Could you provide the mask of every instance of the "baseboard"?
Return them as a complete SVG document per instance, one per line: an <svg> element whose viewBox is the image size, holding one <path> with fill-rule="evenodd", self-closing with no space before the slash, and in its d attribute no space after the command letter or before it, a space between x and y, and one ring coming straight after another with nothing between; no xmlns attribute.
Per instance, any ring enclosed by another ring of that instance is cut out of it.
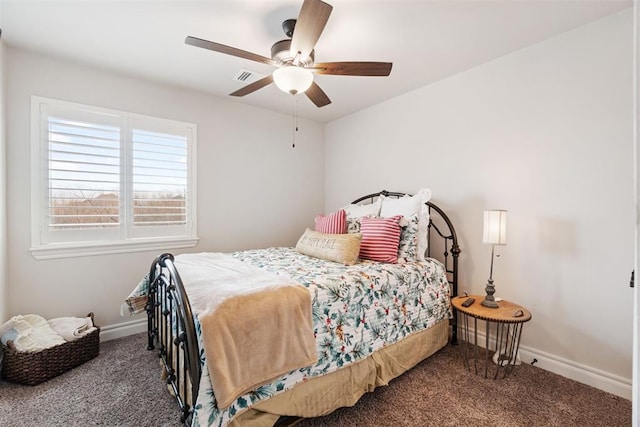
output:
<svg viewBox="0 0 640 427"><path fill-rule="evenodd" d="M520 345L519 351L521 362L531 364L535 361L534 366L562 376L581 383L591 386L626 399L631 400L632 396L632 380L582 364L536 349L524 345ZM483 349L486 337L484 331L478 331L478 343ZM490 338L490 348L494 348L495 342L493 338Z"/></svg>
<svg viewBox="0 0 640 427"><path fill-rule="evenodd" d="M147 331L147 317L139 319L108 326L101 327L100 332L100 341L107 341Z"/></svg>
<svg viewBox="0 0 640 427"><path fill-rule="evenodd" d="M632 396L632 380L607 372L554 355L522 345L520 347L520 355L523 363L530 363L537 360L533 365L543 369L558 374L562 376L616 395L626 399L631 400Z"/></svg>

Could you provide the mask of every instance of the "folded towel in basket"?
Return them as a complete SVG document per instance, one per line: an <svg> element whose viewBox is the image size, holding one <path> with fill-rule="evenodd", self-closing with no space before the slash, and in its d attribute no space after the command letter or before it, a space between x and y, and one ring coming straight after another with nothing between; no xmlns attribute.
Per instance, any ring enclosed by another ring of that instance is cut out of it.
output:
<svg viewBox="0 0 640 427"><path fill-rule="evenodd" d="M50 319L48 322L52 329L67 341L74 341L89 333L94 331L96 329L90 316L82 318L74 317L65 317Z"/></svg>
<svg viewBox="0 0 640 427"><path fill-rule="evenodd" d="M18 332L13 328L10 329L10 330L0 337L0 341L2 345L7 346L9 341L15 341L18 336Z"/></svg>
<svg viewBox="0 0 640 427"><path fill-rule="evenodd" d="M18 315L13 317L0 327L0 336L4 336L6 333L10 333L16 338L12 340L17 351L38 351L58 345L66 342L63 337L56 333L42 316L31 314L27 315Z"/></svg>

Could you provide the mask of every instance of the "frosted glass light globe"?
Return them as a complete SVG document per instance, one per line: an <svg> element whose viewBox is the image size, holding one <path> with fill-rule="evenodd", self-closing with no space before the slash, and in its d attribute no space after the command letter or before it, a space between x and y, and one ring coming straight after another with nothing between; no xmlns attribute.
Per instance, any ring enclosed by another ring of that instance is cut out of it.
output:
<svg viewBox="0 0 640 427"><path fill-rule="evenodd" d="M313 75L311 71L301 67L290 65L291 66L286 66L276 69L273 73L273 80L277 87L283 91L294 95L305 92L310 87L313 82Z"/></svg>

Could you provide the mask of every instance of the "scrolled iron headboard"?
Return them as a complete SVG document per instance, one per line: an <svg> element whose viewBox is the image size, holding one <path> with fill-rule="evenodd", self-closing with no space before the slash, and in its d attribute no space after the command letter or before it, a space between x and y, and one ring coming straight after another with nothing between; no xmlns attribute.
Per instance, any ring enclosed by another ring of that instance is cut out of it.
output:
<svg viewBox="0 0 640 427"><path fill-rule="evenodd" d="M447 274L447 278L451 287L451 297L458 295L458 259L461 252L454 226L449 218L440 207L430 201L426 201L429 211L429 222L427 235L428 243L426 256L435 258L443 263ZM352 202L354 204L359 204L366 201L372 203L381 196L387 197L400 198L404 196L412 196L412 194L399 192L392 192L385 190L360 197ZM440 257L432 253L432 229L443 241L443 251ZM457 328L454 315L452 327L452 343L457 345ZM432 212L436 212L444 224L440 224L444 229L440 229L439 221L433 221Z"/></svg>

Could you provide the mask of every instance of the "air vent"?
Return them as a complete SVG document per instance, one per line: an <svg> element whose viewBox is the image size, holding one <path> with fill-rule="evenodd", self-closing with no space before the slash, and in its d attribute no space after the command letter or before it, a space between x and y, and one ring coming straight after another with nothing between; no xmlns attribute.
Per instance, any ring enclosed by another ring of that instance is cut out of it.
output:
<svg viewBox="0 0 640 427"><path fill-rule="evenodd" d="M233 80L246 83L250 83L257 80L262 78L266 76L265 75L253 72L245 69L241 69L234 77Z"/></svg>

